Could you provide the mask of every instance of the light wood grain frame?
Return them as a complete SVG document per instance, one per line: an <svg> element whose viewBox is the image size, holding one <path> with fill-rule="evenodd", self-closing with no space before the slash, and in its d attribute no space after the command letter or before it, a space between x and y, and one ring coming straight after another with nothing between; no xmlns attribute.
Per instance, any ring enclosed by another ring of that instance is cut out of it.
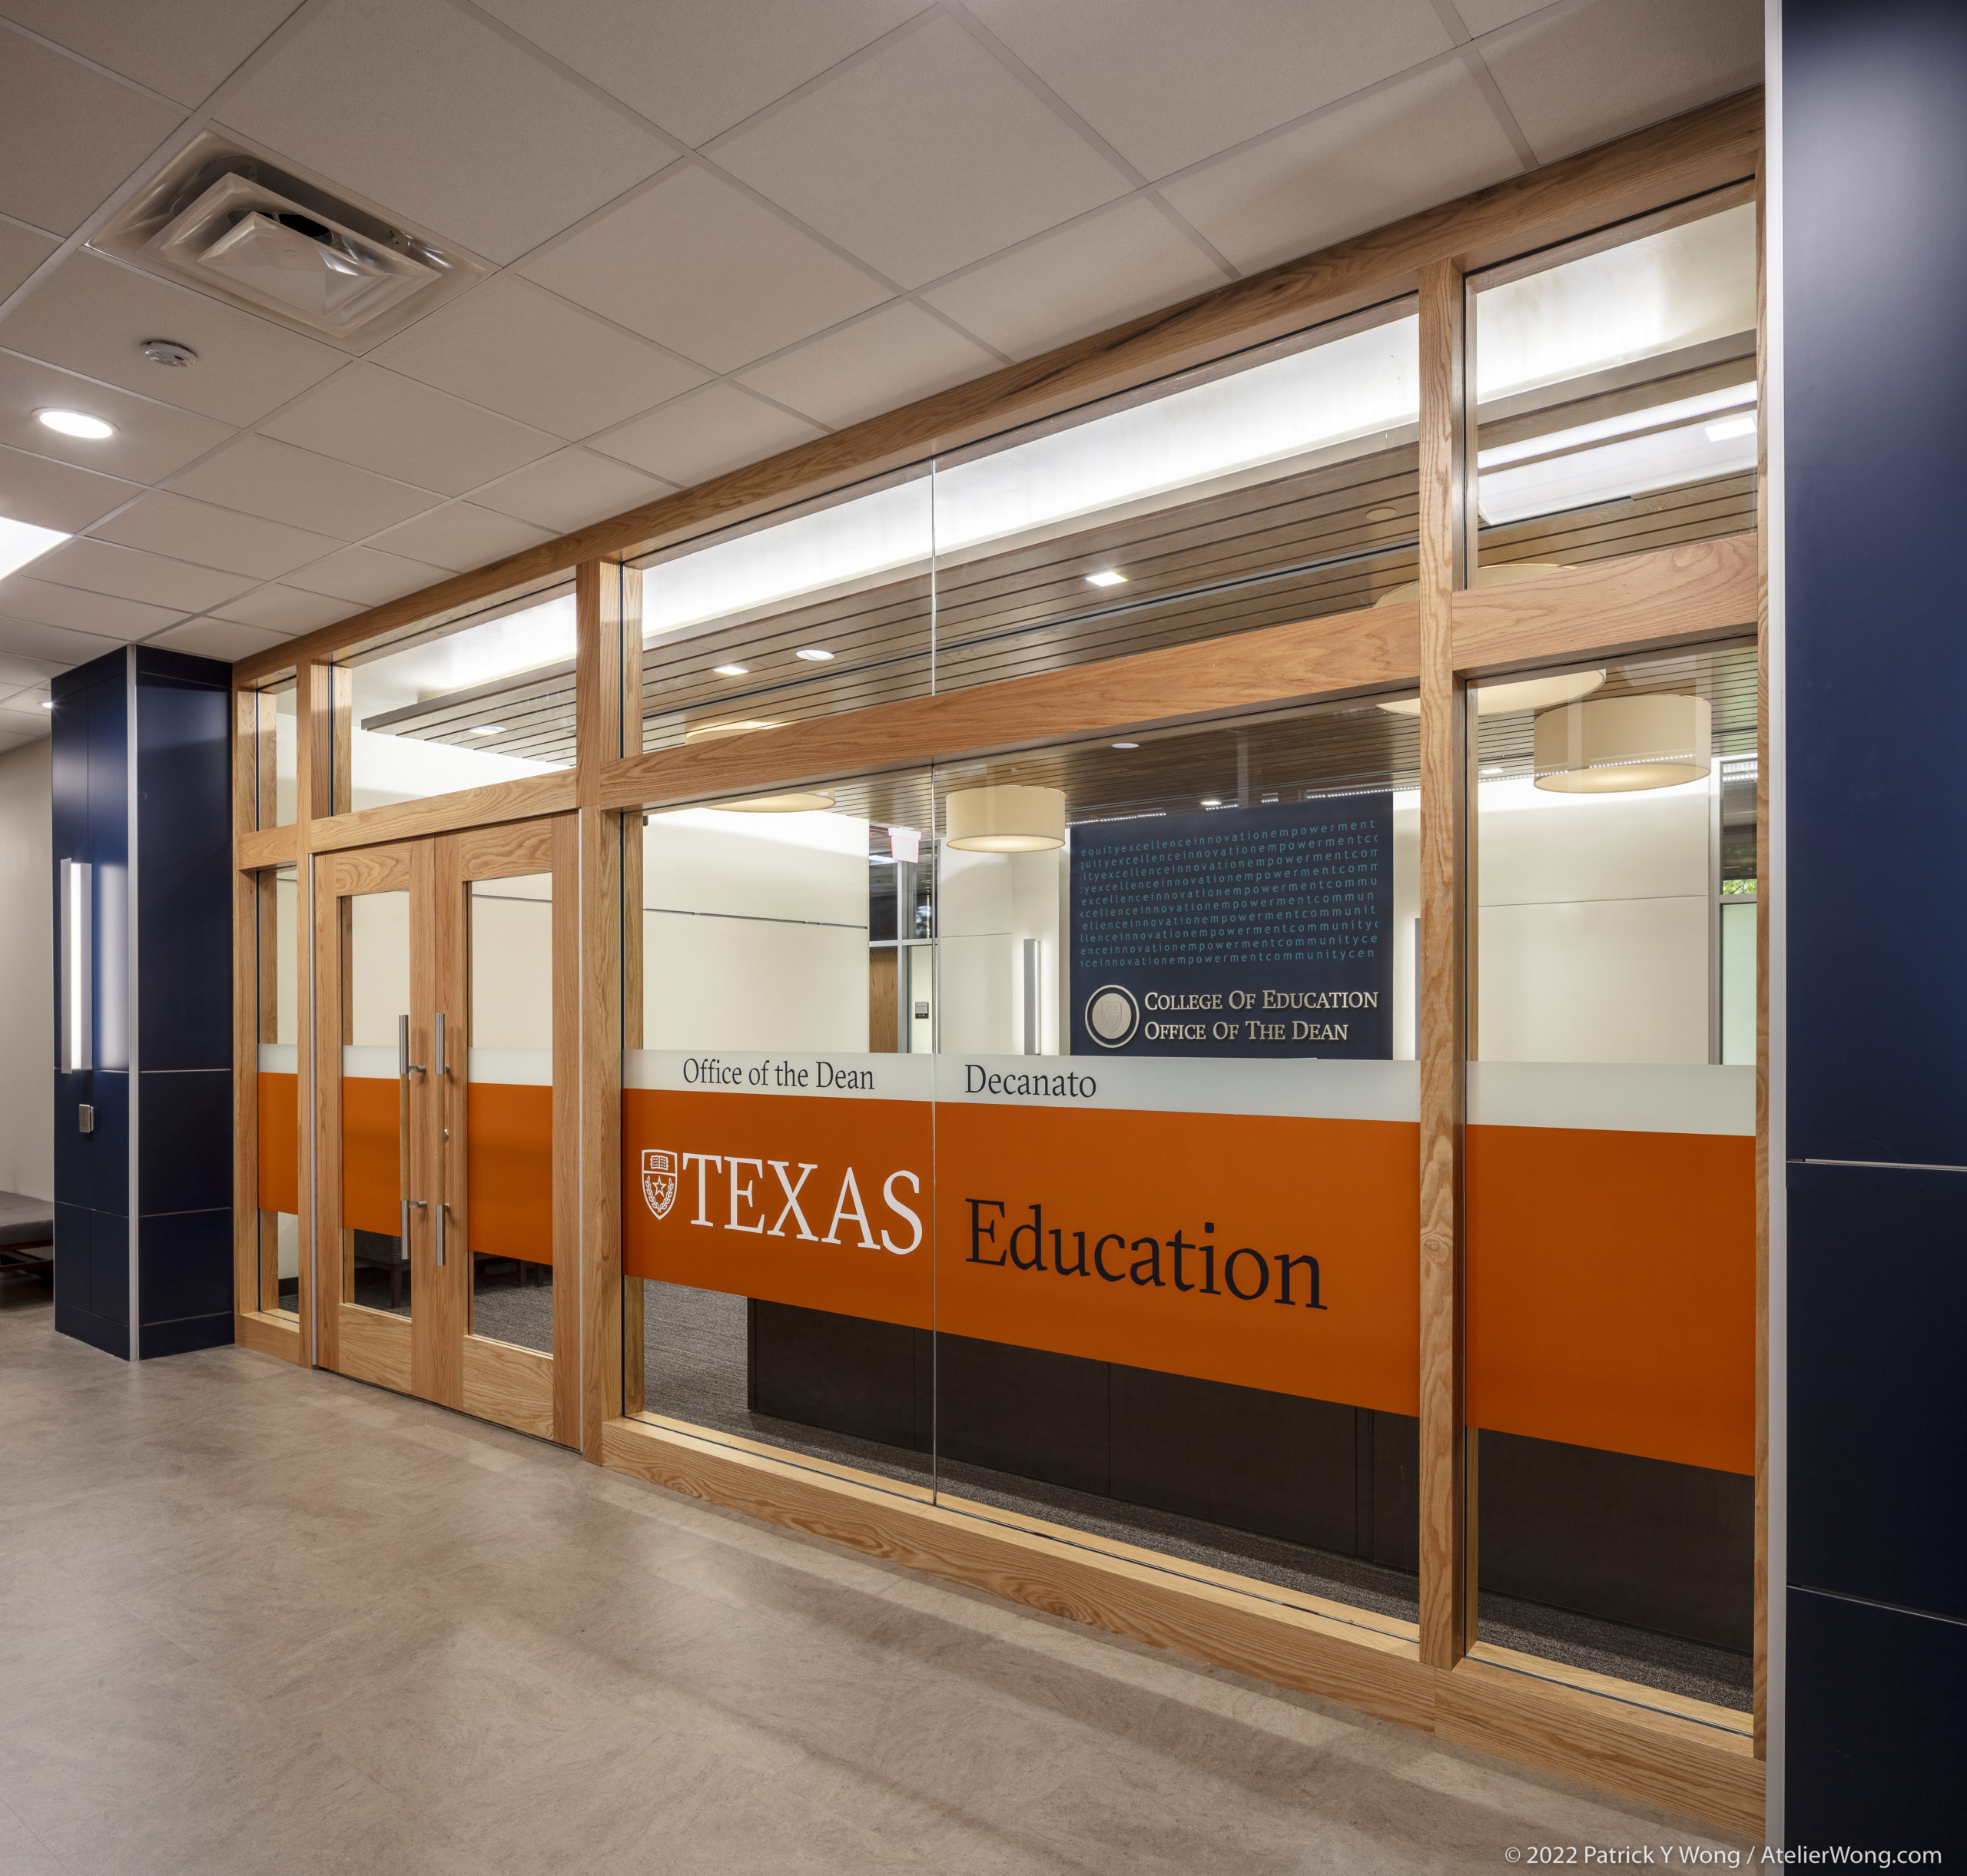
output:
<svg viewBox="0 0 1967 1876"><path fill-rule="evenodd" d="M622 874L623 817L601 801L602 777L623 759L583 761L578 767L577 851L581 1056L579 1076L581 1371L579 1400L581 1450L598 1462L604 1423L619 1410L622 1385L622 1291L619 1233L622 949ZM626 721L634 721L639 742L639 715L630 716L625 681L632 664L623 641L631 628L640 637L640 575L611 564L589 562L576 573L576 747L582 751L622 751Z"/></svg>
<svg viewBox="0 0 1967 1876"><path fill-rule="evenodd" d="M234 691L231 807L237 862L232 888L234 1168L233 1179L234 1340L287 1361L304 1361L310 1317L305 1216L301 1220L300 1287L294 1317L278 1311L277 1261L266 1256L270 1223L259 1207L258 1047L274 1036L277 962L274 940L273 867L292 862L296 830L270 826L277 808L276 695L272 691Z"/></svg>
<svg viewBox="0 0 1967 1876"><path fill-rule="evenodd" d="M453 1291L453 1323L461 1342L460 1404L464 1411L562 1443L579 1446L579 1066L577 853L574 816L496 824L440 838L439 893L454 907L455 938L442 989L453 1015L451 1132L446 1188L454 1231L446 1278ZM469 943L469 889L473 882L543 873L552 877L552 1353L548 1354L478 1334L472 1329L473 1259L468 1177L468 1050L472 1045Z"/></svg>
<svg viewBox="0 0 1967 1876"><path fill-rule="evenodd" d="M1451 260L1425 269L1421 288L1419 688L1421 706L1419 871L1421 985L1416 1018L1419 1081L1419 1582L1421 1657L1435 1669L1451 1669L1464 1652L1474 1628L1466 1553L1471 1525L1466 1487L1463 1346L1464 1279L1463 1179L1466 1030L1464 1010L1465 872L1468 747L1466 682L1456 674L1455 597L1467 583L1464 486L1464 297L1461 270Z"/></svg>
<svg viewBox="0 0 1967 1876"><path fill-rule="evenodd" d="M350 1297L343 1229L340 1155L342 1053L349 1013L348 986L343 966L350 931L347 897L357 893L417 890L419 868L433 864L428 850L407 845L315 856L313 860L312 1154L320 1175L314 1182L313 1205L317 1364L402 1391L410 1392L420 1367L429 1375L433 1366L430 1351L413 1349L412 1322L356 1304ZM428 1281L429 1254L413 1231L413 1285ZM413 1001L420 966L413 943L410 965ZM413 1163L412 1178L425 1171L421 1157ZM434 962L426 956L420 968L428 973ZM413 1037L413 1051L428 1040ZM413 1138L413 1150L428 1151Z"/></svg>

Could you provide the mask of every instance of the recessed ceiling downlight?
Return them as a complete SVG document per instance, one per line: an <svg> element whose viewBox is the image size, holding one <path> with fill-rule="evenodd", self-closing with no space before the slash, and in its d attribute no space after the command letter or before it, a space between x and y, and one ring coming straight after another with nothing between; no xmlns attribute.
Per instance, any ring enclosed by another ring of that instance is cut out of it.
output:
<svg viewBox="0 0 1967 1876"><path fill-rule="evenodd" d="M836 655L831 651L817 647L803 647L796 651L795 656L801 660L816 662L832 661Z"/></svg>
<svg viewBox="0 0 1967 1876"><path fill-rule="evenodd" d="M88 439L102 439L114 435L115 427L102 419L85 413L59 408L40 409L35 414L43 426L68 436Z"/></svg>

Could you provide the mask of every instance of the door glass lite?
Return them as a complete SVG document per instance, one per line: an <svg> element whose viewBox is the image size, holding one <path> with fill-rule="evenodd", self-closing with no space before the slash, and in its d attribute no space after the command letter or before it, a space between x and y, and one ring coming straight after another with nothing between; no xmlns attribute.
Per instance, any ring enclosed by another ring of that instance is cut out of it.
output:
<svg viewBox="0 0 1967 1876"><path fill-rule="evenodd" d="M427 1071L427 1064L413 1061L407 1034L410 1009L411 892L406 889L350 894L340 902L343 997L340 1101L342 1230L342 1298L345 1301L405 1317L410 1314L412 1271L404 1208L410 1198L411 1076Z"/></svg>
<svg viewBox="0 0 1967 1876"><path fill-rule="evenodd" d="M470 1299L469 1332L552 1354L553 1349L553 880L544 873L468 882L469 1030L465 1063Z"/></svg>
<svg viewBox="0 0 1967 1876"><path fill-rule="evenodd" d="M254 875L255 944L257 968L257 1301L261 1311L289 1315L298 1314L301 1277L298 1156L299 1132L297 893L296 867L289 865Z"/></svg>

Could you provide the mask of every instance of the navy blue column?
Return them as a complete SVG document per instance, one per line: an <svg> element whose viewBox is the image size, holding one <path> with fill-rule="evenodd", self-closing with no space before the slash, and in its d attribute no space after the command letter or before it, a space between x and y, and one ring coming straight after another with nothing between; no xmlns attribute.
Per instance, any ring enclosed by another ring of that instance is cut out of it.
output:
<svg viewBox="0 0 1967 1876"><path fill-rule="evenodd" d="M1967 8L1955 0L1783 0L1781 51L1787 734L1789 1496L1785 1788L1790 1845L1958 1849L1967 1839L1960 1790L1961 1682L1967 1669L1967 874L1958 857L1967 825L1967 584L1962 575L1967 460Z"/></svg>
<svg viewBox="0 0 1967 1876"><path fill-rule="evenodd" d="M92 867L94 1060L88 1069L55 1071L56 1328L118 1356L150 1357L231 1340L228 666L211 661L131 647L65 674L53 681L53 837L57 874L65 858ZM78 1125L83 1104L94 1108L93 1131Z"/></svg>

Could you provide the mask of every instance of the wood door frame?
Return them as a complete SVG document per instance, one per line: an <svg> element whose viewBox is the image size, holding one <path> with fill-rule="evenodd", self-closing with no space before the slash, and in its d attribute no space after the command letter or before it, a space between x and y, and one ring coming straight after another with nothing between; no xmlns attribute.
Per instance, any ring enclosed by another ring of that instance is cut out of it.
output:
<svg viewBox="0 0 1967 1876"><path fill-rule="evenodd" d="M574 817L565 814L551 818L492 825L436 838L438 893L450 916L440 926L440 943L452 952L447 974L459 991L455 1066L466 1072L472 1039L468 905L473 882L545 873L552 877L552 1354L476 1334L471 1327L473 1272L469 1192L469 1072L459 1082L446 1184L455 1225L456 1255L447 1273L457 1331L462 1410L562 1444L578 1446L581 1284L579 1248L578 1132L578 908Z"/></svg>
<svg viewBox="0 0 1967 1876"><path fill-rule="evenodd" d="M426 1208L410 1219L412 1314L406 1319L368 1308L347 1298L339 1179L320 1180L314 1206L318 1241L335 1250L317 1261L321 1365L561 1443L579 1444L579 1308L576 1096L580 1039L574 1008L578 955L573 817L563 816L316 854L313 946L316 1007L340 1019L320 1026L310 1072L322 1169L339 1165L341 1062L348 989L342 966L350 936L345 904L350 894L403 890L410 892L410 1056L425 1072L410 1095L411 1195L424 1193ZM554 1267L575 1280L553 1285L554 1355L472 1334L467 1128L469 1026L468 888L471 881L543 873L552 875ZM446 1016L444 1076L436 1079L433 1016ZM446 1264L436 1265L436 1208L446 1205Z"/></svg>
<svg viewBox="0 0 1967 1876"><path fill-rule="evenodd" d="M313 857L310 868L313 884L312 974L315 1023L310 1068L316 1178L313 1198L317 1365L406 1394L420 1392L412 1318L396 1318L358 1305L348 1295L348 1263L343 1241L343 1197L339 1171L342 1120L342 1052L352 1011L343 963L351 936L347 899L357 893L403 890L410 893L408 973L411 985L413 1059L416 1055L417 849L406 844ZM413 1232L411 1249L413 1308L423 1274L417 1268L417 1235Z"/></svg>

